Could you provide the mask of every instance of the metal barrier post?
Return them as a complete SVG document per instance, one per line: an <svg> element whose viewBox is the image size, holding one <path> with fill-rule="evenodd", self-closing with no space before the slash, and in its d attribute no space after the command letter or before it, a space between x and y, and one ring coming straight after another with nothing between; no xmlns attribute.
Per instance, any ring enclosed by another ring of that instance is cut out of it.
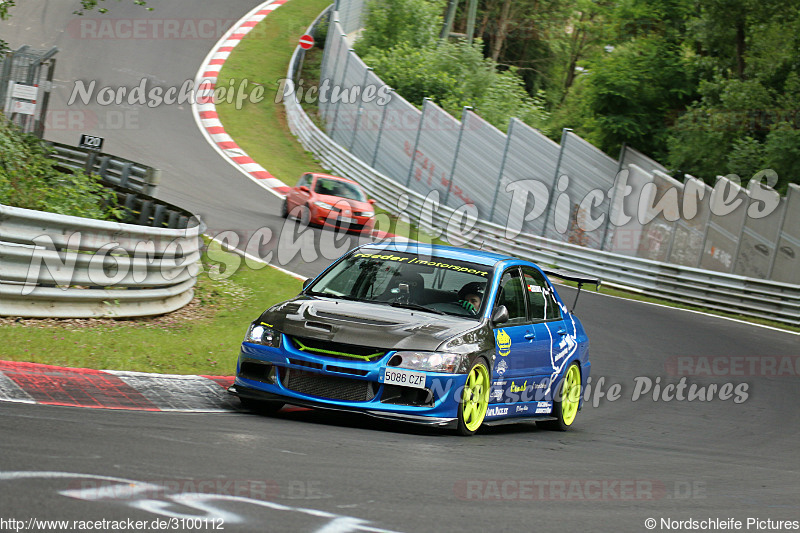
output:
<svg viewBox="0 0 800 533"><path fill-rule="evenodd" d="M500 168L491 208L490 213L488 217L488 221L492 221L498 196L508 154L512 136L513 128L516 119L512 117L509 122L509 126L508 128L506 142Z"/></svg>
<svg viewBox="0 0 800 533"><path fill-rule="evenodd" d="M373 71L372 67L367 67L364 78L361 88L361 92L362 98L357 112L356 121L354 125L353 133L349 147L348 151L352 152L358 130L359 125L363 111L363 94L367 83L369 72Z"/></svg>
<svg viewBox="0 0 800 533"><path fill-rule="evenodd" d="M408 187L412 176L420 137L422 129L424 125L424 121L428 104L431 98L425 97L423 101L423 105L417 133L411 156L411 160L405 186Z"/></svg>
<svg viewBox="0 0 800 533"><path fill-rule="evenodd" d="M328 134L332 137L335 130L338 118L339 108L341 103L342 97L340 92L340 97L336 104L336 108L334 114L333 120L331 124L330 130ZM347 56L343 70L342 81L342 85L344 82L344 80L347 74L348 67L350 56L355 53L351 47L348 51Z"/></svg>
<svg viewBox="0 0 800 533"><path fill-rule="evenodd" d="M560 168L566 143L567 133L573 131L569 128L564 128L562 131L562 136L560 146L559 155L557 161L553 183L551 189L551 193L548 198L548 202L546 208L545 220L543 225L542 236L546 236L551 207L559 176Z"/></svg>
<svg viewBox="0 0 800 533"><path fill-rule="evenodd" d="M370 165L373 169L376 163L380 144L382 136L388 108L388 100L384 107L376 141L375 147L372 160ZM394 92L394 89L390 89L390 93Z"/></svg>
<svg viewBox="0 0 800 533"><path fill-rule="evenodd" d="M612 212L617 193L616 186L616 179L615 179L612 186L611 195L609 198L609 206L607 215L607 219L601 244L600 250L605 250L611 225ZM623 169L625 156L627 148L627 144L623 142L618 160L617 177Z"/></svg>
<svg viewBox="0 0 800 533"><path fill-rule="evenodd" d="M461 125L457 142L455 149L454 156L445 197L443 201L443 205L447 205L454 178L455 169L457 164L458 156L465 126L467 121L468 113L473 108L470 106L465 106L462 111Z"/></svg>
<svg viewBox="0 0 800 533"><path fill-rule="evenodd" d="M328 105L325 106L322 117L327 119L328 112L330 107L330 94L333 90L332 84L335 82L339 59L339 50L342 45L344 34L339 36L339 46L337 47L337 51L333 67L332 74L327 78L331 86L329 89L329 93L326 98L328 99ZM333 17L329 25L329 34L332 35L331 40L336 39L334 32L334 28L340 24L338 17L339 16ZM338 10L335 10L333 15L338 15ZM322 98L322 94L320 94L318 98ZM326 56L328 52L326 49Z"/></svg>
<svg viewBox="0 0 800 533"><path fill-rule="evenodd" d="M791 186L787 188L787 196L785 197L786 207L783 211L778 228L778 232L773 252L770 258L770 261L767 273L767 279L772 279L776 260L779 249L779 245L781 241L781 238L784 232L784 228L789 210L790 205L790 199L793 191Z"/></svg>

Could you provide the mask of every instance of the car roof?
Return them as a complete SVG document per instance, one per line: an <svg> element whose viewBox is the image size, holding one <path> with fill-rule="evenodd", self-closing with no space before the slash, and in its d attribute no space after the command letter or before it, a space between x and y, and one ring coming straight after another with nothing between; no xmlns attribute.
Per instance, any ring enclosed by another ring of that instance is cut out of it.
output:
<svg viewBox="0 0 800 533"><path fill-rule="evenodd" d="M511 256L496 253L488 251L462 248L452 246L427 244L423 243L399 241L391 241L382 243L368 243L361 248L376 248L381 250L392 251L405 252L422 255L428 255L457 260L467 261L487 266L494 266L503 261L513 261L521 263L531 263Z"/></svg>
<svg viewBox="0 0 800 533"><path fill-rule="evenodd" d="M330 175L321 173L317 173L311 172L312 175L318 178L327 178L355 184L360 186L356 181L345 177Z"/></svg>

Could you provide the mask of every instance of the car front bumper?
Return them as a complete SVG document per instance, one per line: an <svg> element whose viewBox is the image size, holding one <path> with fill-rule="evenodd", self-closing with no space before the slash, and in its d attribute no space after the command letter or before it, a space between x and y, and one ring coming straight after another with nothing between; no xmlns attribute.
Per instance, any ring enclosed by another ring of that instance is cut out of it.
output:
<svg viewBox="0 0 800 533"><path fill-rule="evenodd" d="M229 388L228 392L240 398L267 401L279 401L289 403L297 406L367 415L373 417L378 418L446 428L455 428L457 424L457 417L437 417L387 411L372 410L363 408L353 408L343 405L327 403L294 397L289 397L243 386L236 383Z"/></svg>
<svg viewBox="0 0 800 533"><path fill-rule="evenodd" d="M350 360L318 356L297 351L291 347L271 348L244 343L240 352L234 385L228 390L239 397L260 400L277 400L296 405L361 413L376 417L440 426L456 424L459 401L468 375L433 372L423 372L426 376L425 388L412 388L382 383L384 368L394 352L390 352L374 361Z"/></svg>

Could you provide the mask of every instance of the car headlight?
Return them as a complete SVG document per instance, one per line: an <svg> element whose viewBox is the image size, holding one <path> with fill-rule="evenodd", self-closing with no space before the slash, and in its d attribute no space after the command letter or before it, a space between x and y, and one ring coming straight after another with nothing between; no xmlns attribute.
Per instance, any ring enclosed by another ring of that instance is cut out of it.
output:
<svg viewBox="0 0 800 533"><path fill-rule="evenodd" d="M374 212L372 211L362 211L360 214L360 216L370 217L374 216Z"/></svg>
<svg viewBox="0 0 800 533"><path fill-rule="evenodd" d="M314 204L315 205L324 209L331 210L332 208L333 207L329 204L325 202L321 201L315 201Z"/></svg>
<svg viewBox="0 0 800 533"><path fill-rule="evenodd" d="M276 348L280 347L280 333L275 330L272 326L262 323L254 322L248 329L244 342L263 345Z"/></svg>
<svg viewBox="0 0 800 533"><path fill-rule="evenodd" d="M455 373L466 373L469 368L469 364L468 355L443 352L402 351L396 353L390 361L390 365L406 369L436 372Z"/></svg>

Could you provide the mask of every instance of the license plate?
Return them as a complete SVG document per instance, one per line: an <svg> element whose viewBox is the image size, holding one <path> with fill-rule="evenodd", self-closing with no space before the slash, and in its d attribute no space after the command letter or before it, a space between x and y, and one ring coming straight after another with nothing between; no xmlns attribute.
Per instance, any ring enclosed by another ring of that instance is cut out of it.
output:
<svg viewBox="0 0 800 533"><path fill-rule="evenodd" d="M339 219L341 222L350 224L355 223L357 223L357 220L353 218L341 216Z"/></svg>
<svg viewBox="0 0 800 533"><path fill-rule="evenodd" d="M404 369L392 368L386 368L384 371L383 382L386 384L390 384L416 388L425 388L425 379L426 375L423 373Z"/></svg>

